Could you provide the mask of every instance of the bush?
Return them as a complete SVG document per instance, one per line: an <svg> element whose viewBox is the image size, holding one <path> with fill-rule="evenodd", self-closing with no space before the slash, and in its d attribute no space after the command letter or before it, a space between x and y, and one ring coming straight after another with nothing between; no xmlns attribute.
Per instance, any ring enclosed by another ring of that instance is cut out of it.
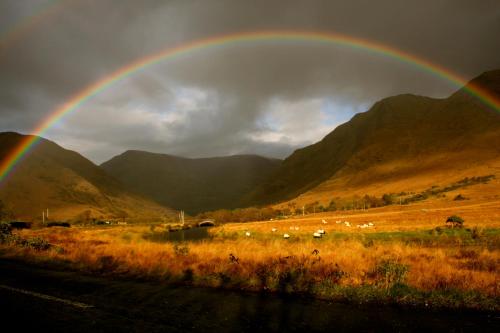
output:
<svg viewBox="0 0 500 333"><path fill-rule="evenodd" d="M7 223L0 223L0 243L2 243L7 242L9 238L10 238L12 233L12 229L10 225Z"/></svg>
<svg viewBox="0 0 500 333"><path fill-rule="evenodd" d="M0 223L0 235L10 235L12 231L10 224L6 223Z"/></svg>
<svg viewBox="0 0 500 333"><path fill-rule="evenodd" d="M484 234L484 229L476 226L471 230L471 237L476 240L481 238Z"/></svg>
<svg viewBox="0 0 500 333"><path fill-rule="evenodd" d="M466 198L460 194L459 194L452 200L456 201L467 200L467 198Z"/></svg>
<svg viewBox="0 0 500 333"><path fill-rule="evenodd" d="M402 284L406 277L406 275L409 270L409 266L405 265L393 260L385 260L378 263L375 268L375 272L377 279L380 279L385 288L388 289L395 284Z"/></svg>
<svg viewBox="0 0 500 333"><path fill-rule="evenodd" d="M447 218L446 223L450 223L452 227L462 227L464 222L464 220L460 217L456 215L452 215Z"/></svg>
<svg viewBox="0 0 500 333"><path fill-rule="evenodd" d="M28 247L29 247L37 251L49 250L48 249L52 246L47 241L41 238L37 237L26 240L25 246Z"/></svg>
<svg viewBox="0 0 500 333"><path fill-rule="evenodd" d="M186 245L178 245L176 244L173 246L174 252L177 256L187 256L189 253L189 247Z"/></svg>
<svg viewBox="0 0 500 333"><path fill-rule="evenodd" d="M390 194L384 194L383 193L382 200L385 206L386 205L391 205L393 203L394 199L392 195Z"/></svg>

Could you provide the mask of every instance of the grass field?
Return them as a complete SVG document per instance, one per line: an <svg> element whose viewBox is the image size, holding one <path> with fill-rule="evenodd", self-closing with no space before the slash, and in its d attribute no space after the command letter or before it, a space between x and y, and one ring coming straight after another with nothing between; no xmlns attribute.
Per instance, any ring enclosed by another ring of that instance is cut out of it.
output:
<svg viewBox="0 0 500 333"><path fill-rule="evenodd" d="M470 308L499 311L500 263L500 201L483 202L463 201L434 203L420 203L402 206L395 206L338 214L325 213L283 220L228 224L209 229L211 237L199 242L176 243L151 241L154 237L167 232L161 225L137 225L106 227L43 228L15 232L22 239L44 239L53 245L49 250L39 251L27 246L2 245L2 256L21 257L27 260L62 263L87 273L185 283L203 286L244 289L248 290L305 294L323 298L361 302L382 302L439 307ZM457 214L466 220L463 228L447 228L445 224L446 216ZM327 233L320 239L313 239L312 233L323 228ZM372 227L360 228L356 225L372 223ZM289 233L290 239L283 239L283 233Z"/></svg>

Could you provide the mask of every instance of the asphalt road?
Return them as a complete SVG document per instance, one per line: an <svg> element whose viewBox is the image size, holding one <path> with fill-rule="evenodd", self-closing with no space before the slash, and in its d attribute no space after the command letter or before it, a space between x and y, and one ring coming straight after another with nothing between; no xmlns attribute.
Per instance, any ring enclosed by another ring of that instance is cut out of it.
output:
<svg viewBox="0 0 500 333"><path fill-rule="evenodd" d="M500 332L500 315L443 313L420 310L407 310L388 307L360 307L315 300L200 288L171 286L160 283L118 280L108 278L87 276L77 272L45 268L11 260L0 259L0 327L3 332L45 331L52 332L183 332L188 331L211 332L288 332L292 331L303 332L329 331L340 332L408 332L412 331L443 332Z"/></svg>

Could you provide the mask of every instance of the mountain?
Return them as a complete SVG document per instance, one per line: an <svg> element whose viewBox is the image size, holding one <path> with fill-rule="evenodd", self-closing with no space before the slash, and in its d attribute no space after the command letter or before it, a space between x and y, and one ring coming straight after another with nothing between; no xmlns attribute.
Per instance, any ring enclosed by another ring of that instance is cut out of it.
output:
<svg viewBox="0 0 500 333"><path fill-rule="evenodd" d="M427 186L426 182L433 182L431 174L444 181L453 176L454 170L483 165L492 160L498 161L500 154L500 114L482 103L462 89L445 99L437 99L407 94L387 98L375 103L369 111L357 114L348 122L339 126L320 141L312 145L295 151L292 155L285 159L279 168L262 184L243 200L248 205L274 203L291 199L308 192L311 199L320 192L338 195L345 194L347 189L358 189L361 194L368 189L373 190L372 184L382 185L399 182L402 188L415 187L419 184L410 184L413 178L422 175L419 186ZM500 96L500 70L496 70L481 75L469 83L487 89L496 96Z"/></svg>
<svg viewBox="0 0 500 333"><path fill-rule="evenodd" d="M278 168L282 161L254 155L239 155L223 157L203 158L197 158L193 159L141 151L127 151L100 165L102 168L129 188L148 196L161 203L177 209L182 209L191 214L223 208L236 208L241 206L240 199L246 195Z"/></svg>
<svg viewBox="0 0 500 333"><path fill-rule="evenodd" d="M137 217L162 217L173 214L172 211L154 202L139 195L130 193L115 179L110 176L103 170L76 152L64 149L55 143L42 138L31 151L0 186L0 200L14 213L17 218L30 220L41 219L43 210L49 207L49 215L54 219L72 219L126 217L132 218ZM24 139L24 135L11 132L0 133L0 158L4 158L10 151Z"/></svg>

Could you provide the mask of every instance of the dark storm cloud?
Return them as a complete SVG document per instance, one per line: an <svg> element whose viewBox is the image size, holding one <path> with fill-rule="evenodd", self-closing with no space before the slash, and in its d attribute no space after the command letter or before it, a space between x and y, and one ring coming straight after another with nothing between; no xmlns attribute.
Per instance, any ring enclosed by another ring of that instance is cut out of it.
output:
<svg viewBox="0 0 500 333"><path fill-rule="evenodd" d="M117 83L85 103L47 134L50 138L99 162L126 149L139 149L190 156L203 156L252 153L283 157L295 148L318 140L338 124L382 97L407 92L442 97L452 92L456 87L430 74L382 56L338 46L305 42L276 41L230 45L202 50L152 66ZM71 0L60 2L53 14L24 32L21 37L0 49L0 130L15 130L27 132L59 105L86 86L131 62L144 56L181 43L206 37L236 32L284 29L338 32L388 44L442 65L469 79L488 69L500 68L500 4L497 0L361 1L149 1L98 0L90 1ZM0 35L4 36L14 24L43 6L38 1L7 1L0 3Z"/></svg>

